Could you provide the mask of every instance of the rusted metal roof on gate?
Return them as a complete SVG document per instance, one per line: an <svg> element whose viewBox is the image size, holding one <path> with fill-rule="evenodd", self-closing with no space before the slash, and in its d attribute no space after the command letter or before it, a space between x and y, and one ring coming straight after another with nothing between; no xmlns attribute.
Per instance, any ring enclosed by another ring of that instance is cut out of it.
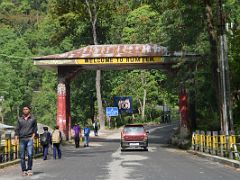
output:
<svg viewBox="0 0 240 180"><path fill-rule="evenodd" d="M92 45L75 50L60 54L57 54L33 58L34 62L34 65L40 66L44 68L57 69L61 66L76 69L74 68L89 70L94 70L101 69L99 70L124 69L132 69L137 68L141 69L166 68L183 60L184 59L188 59L188 61L196 60L195 59L197 55L192 53L180 52L168 52L166 47L161 46L156 44L119 44L115 45Z"/></svg>
<svg viewBox="0 0 240 180"><path fill-rule="evenodd" d="M92 45L75 50L60 54L57 54L39 57L34 58L34 60L56 60L86 58L110 58L117 57L115 58L128 57L156 57L167 56L168 52L167 53L167 48L159 45L153 44L118 44L116 45Z"/></svg>

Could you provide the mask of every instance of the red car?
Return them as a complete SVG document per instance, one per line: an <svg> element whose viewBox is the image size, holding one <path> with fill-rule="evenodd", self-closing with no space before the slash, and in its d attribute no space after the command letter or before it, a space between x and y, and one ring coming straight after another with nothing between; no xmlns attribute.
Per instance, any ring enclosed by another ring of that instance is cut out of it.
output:
<svg viewBox="0 0 240 180"><path fill-rule="evenodd" d="M121 146L122 150L125 150L127 148L133 148L140 147L144 149L145 150L147 150L148 146L148 136L149 132L145 130L144 126L140 124L132 124L130 125L126 125L123 129L121 133Z"/></svg>

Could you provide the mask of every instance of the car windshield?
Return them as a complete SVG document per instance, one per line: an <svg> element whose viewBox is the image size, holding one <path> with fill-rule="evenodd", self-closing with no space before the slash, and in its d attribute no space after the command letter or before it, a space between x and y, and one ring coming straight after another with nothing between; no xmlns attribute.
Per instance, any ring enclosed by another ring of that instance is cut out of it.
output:
<svg viewBox="0 0 240 180"><path fill-rule="evenodd" d="M125 127L124 130L125 133L130 133L128 134L135 133L143 133L144 132L144 128L141 126L127 126L129 127Z"/></svg>

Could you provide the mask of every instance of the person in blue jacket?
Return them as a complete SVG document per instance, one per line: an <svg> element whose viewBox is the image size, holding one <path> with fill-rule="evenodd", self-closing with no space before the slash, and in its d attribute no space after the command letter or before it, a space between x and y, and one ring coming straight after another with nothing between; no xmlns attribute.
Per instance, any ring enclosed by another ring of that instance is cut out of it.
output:
<svg viewBox="0 0 240 180"><path fill-rule="evenodd" d="M84 147L88 147L89 145L89 141L90 129L87 124L84 128Z"/></svg>

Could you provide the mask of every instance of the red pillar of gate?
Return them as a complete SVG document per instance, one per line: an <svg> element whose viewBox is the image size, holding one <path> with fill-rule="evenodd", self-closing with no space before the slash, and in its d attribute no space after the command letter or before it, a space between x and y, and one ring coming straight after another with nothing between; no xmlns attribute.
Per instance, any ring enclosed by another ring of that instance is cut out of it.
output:
<svg viewBox="0 0 240 180"><path fill-rule="evenodd" d="M70 84L68 81L66 84L66 112L67 128L67 132L66 136L67 134L67 138L68 140L71 136L70 134L71 132L71 122L70 107L71 109L70 104Z"/></svg>
<svg viewBox="0 0 240 180"><path fill-rule="evenodd" d="M187 95L186 90L185 88L182 88L180 93L179 100L180 116L180 126L183 128L187 128L185 129L190 130L189 124L188 109L188 99Z"/></svg>
<svg viewBox="0 0 240 180"><path fill-rule="evenodd" d="M59 81L57 89L57 122L56 122L59 127L60 131L63 132L64 136L68 137L67 132L67 125L66 108L66 86L64 81L59 80Z"/></svg>

